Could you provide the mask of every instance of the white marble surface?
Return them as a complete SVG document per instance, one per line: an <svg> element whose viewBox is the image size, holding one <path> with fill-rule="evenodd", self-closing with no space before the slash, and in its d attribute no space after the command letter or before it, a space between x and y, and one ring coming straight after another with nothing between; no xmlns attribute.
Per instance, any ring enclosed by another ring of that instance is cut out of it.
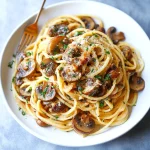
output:
<svg viewBox="0 0 150 150"><path fill-rule="evenodd" d="M37 138L30 134L21 127L12 117L8 112L1 99L0 100L0 150L25 150L23 149L30 150L49 150L53 149L60 150L78 149L91 150L136 150L150 150L150 141L149 143L150 135L150 111L147 114L141 122L129 132L121 137L110 142L100 145L82 148L70 148L57 146L43 141ZM26 18L36 11L37 11L41 4L42 0L1 0L0 3L0 52L3 46L6 41L12 30ZM96 0L110 5L118 8L122 10L128 14L132 17L140 24L150 38L150 0L125 0L127 1L121 0ZM49 4L56 3L62 0L47 0L45 5L48 6Z"/></svg>

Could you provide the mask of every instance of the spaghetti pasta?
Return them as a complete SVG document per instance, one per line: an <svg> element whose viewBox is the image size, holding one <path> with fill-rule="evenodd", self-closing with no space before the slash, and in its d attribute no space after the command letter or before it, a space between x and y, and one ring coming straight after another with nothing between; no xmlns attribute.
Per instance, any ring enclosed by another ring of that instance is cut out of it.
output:
<svg viewBox="0 0 150 150"><path fill-rule="evenodd" d="M30 45L26 47L24 51L17 54L13 77L13 81L12 85L13 89L13 93L19 106L26 112L34 117L40 126L53 126L64 131L70 131L74 129L77 133L81 133L83 136L98 134L104 131L109 127L119 125L125 122L129 116L128 107L135 105L138 96L137 92L144 89L144 81L141 76L141 73L144 67L144 63L140 55L132 46L125 42L121 42L124 38L122 31L120 40L117 34L111 30L109 34L104 33L103 21L99 20L99 25L95 23L94 19L90 16L86 16L82 15L76 16L67 15L58 17L47 22L42 29L36 41Z"/></svg>

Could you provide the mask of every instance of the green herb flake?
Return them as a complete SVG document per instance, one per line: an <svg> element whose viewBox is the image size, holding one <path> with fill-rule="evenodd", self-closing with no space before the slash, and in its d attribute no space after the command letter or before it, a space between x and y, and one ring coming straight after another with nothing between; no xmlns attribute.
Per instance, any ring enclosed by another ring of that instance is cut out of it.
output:
<svg viewBox="0 0 150 150"><path fill-rule="evenodd" d="M77 74L72 74L72 78L73 76L75 79L76 75Z"/></svg>
<svg viewBox="0 0 150 150"><path fill-rule="evenodd" d="M95 62L96 62L96 58L92 58L92 61Z"/></svg>
<svg viewBox="0 0 150 150"><path fill-rule="evenodd" d="M50 59L54 60L56 59L52 56L51 55Z"/></svg>
<svg viewBox="0 0 150 150"><path fill-rule="evenodd" d="M99 36L95 33L91 33L93 34L93 36L97 37Z"/></svg>
<svg viewBox="0 0 150 150"><path fill-rule="evenodd" d="M16 58L16 56L17 55L13 54L13 57Z"/></svg>
<svg viewBox="0 0 150 150"><path fill-rule="evenodd" d="M45 99L45 96L47 92L49 86L44 87L46 88L41 92L41 94Z"/></svg>
<svg viewBox="0 0 150 150"><path fill-rule="evenodd" d="M30 87L28 91L29 92L33 91L32 90L32 87Z"/></svg>
<svg viewBox="0 0 150 150"><path fill-rule="evenodd" d="M102 99L99 103L99 107L102 108L104 107L104 101Z"/></svg>
<svg viewBox="0 0 150 150"><path fill-rule="evenodd" d="M49 80L49 78L45 77L46 80Z"/></svg>
<svg viewBox="0 0 150 150"><path fill-rule="evenodd" d="M68 45L66 44L64 44L63 47L65 50L67 49Z"/></svg>
<svg viewBox="0 0 150 150"><path fill-rule="evenodd" d="M63 70L63 66L62 68L61 66L59 70L62 71Z"/></svg>
<svg viewBox="0 0 150 150"><path fill-rule="evenodd" d="M16 78L17 77L13 77L12 80L13 84L15 82Z"/></svg>
<svg viewBox="0 0 150 150"><path fill-rule="evenodd" d="M27 57L28 56L30 56L34 53L32 52L26 52Z"/></svg>
<svg viewBox="0 0 150 150"><path fill-rule="evenodd" d="M18 108L20 112L21 108L21 107Z"/></svg>
<svg viewBox="0 0 150 150"><path fill-rule="evenodd" d="M105 48L105 53L108 54L110 54L110 51L106 49Z"/></svg>
<svg viewBox="0 0 150 150"><path fill-rule="evenodd" d="M94 71L94 69L92 69L91 72L92 74Z"/></svg>
<svg viewBox="0 0 150 150"><path fill-rule="evenodd" d="M13 59L12 62L11 60L8 64L8 67L12 68L14 61Z"/></svg>
<svg viewBox="0 0 150 150"><path fill-rule="evenodd" d="M81 92L83 91L83 88L80 86L78 86L78 91Z"/></svg>
<svg viewBox="0 0 150 150"><path fill-rule="evenodd" d="M85 50L88 51L88 47L86 47Z"/></svg>
<svg viewBox="0 0 150 150"><path fill-rule="evenodd" d="M102 78L100 75L96 75L95 78L101 80Z"/></svg>
<svg viewBox="0 0 150 150"><path fill-rule="evenodd" d="M60 117L58 116L54 116L56 120Z"/></svg>
<svg viewBox="0 0 150 150"><path fill-rule="evenodd" d="M105 78L104 79L105 81L110 80L110 74L106 74Z"/></svg>
<svg viewBox="0 0 150 150"><path fill-rule="evenodd" d="M22 115L25 116L26 114L26 112L22 110Z"/></svg>
<svg viewBox="0 0 150 150"><path fill-rule="evenodd" d="M78 36L83 34L85 32L81 31L76 31L78 32L75 32L74 36Z"/></svg>

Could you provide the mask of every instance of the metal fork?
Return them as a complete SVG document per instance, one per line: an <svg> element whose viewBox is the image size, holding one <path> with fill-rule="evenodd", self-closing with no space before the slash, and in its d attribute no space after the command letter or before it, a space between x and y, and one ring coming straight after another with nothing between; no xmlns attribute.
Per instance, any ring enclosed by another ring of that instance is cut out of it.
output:
<svg viewBox="0 0 150 150"><path fill-rule="evenodd" d="M46 1L47 0L43 0L43 2L39 12L37 15L35 20L34 23L28 26L24 29L24 32L19 45L18 48L18 52L21 51L27 46L35 41L37 37L38 33L38 28L37 24L41 13L44 5Z"/></svg>

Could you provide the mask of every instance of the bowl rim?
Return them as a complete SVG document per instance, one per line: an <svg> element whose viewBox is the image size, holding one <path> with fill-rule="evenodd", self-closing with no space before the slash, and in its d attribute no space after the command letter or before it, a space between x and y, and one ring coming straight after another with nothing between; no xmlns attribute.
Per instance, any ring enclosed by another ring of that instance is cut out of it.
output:
<svg viewBox="0 0 150 150"><path fill-rule="evenodd" d="M2 84L2 62L4 53L7 46L11 38L17 31L19 27L25 23L30 19L35 16L38 12L35 12L30 15L30 16L26 18L17 25L8 37L2 48L1 52L0 53L0 88L2 99L2 101L6 107L8 111L11 115L18 123L22 127L31 134L35 136L35 137L52 144L68 147L83 147L92 146L105 143L113 140L123 135L129 131L134 127L142 120L149 110L148 108L143 114L142 117L135 122L129 127L123 131L120 135L115 136L111 139L105 140L104 142L98 143L97 142L86 145L70 145L60 144L57 142L50 142L49 140L42 136L38 134L31 129L22 122L15 114L12 110L8 103L5 95L4 92ZM122 13L127 16L140 28L141 28L146 37L149 39L148 35L145 32L141 26L130 16L121 10L119 9L104 3L96 1L90 0L86 1L76 0L68 0L70 1L65 1L52 4L50 4L43 9L45 10L65 4L78 3L94 3L106 6L112 9L118 10L117 11ZM150 109L150 106L149 107Z"/></svg>

